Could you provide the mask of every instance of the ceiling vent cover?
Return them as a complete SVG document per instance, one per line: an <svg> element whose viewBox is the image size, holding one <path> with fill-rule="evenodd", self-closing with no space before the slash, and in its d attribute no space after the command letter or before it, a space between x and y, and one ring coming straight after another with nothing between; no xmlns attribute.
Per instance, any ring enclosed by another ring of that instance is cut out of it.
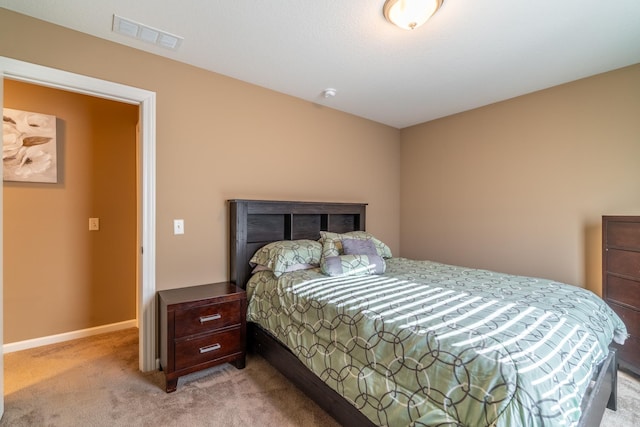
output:
<svg viewBox="0 0 640 427"><path fill-rule="evenodd" d="M114 14L112 31L121 34L169 49L173 50L177 50L183 41L183 38L145 25L119 16Z"/></svg>

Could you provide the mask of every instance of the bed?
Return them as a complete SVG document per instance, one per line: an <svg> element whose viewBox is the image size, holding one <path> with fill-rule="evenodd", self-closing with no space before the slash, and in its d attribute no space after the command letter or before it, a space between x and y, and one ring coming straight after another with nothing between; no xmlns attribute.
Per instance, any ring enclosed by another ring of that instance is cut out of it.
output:
<svg viewBox="0 0 640 427"><path fill-rule="evenodd" d="M392 425L562 425L599 426L605 407L615 409L617 367L614 349L608 348L611 340L624 341L624 325L599 298L576 287L553 282L422 261L391 257L386 245L365 232L366 204L230 200L230 279L249 292L249 347L267 360L343 425L351 426ZM282 259L282 251L290 251L292 244L303 258L316 258L307 264L296 258L253 270L262 255L270 259ZM335 242L354 244L343 237L348 234L366 243L354 245L366 254L346 255L346 247L336 248ZM385 274L353 274L363 263L368 266L384 264ZM320 244L322 267L316 266ZM388 297L393 293L399 300L390 303ZM337 252L340 262L331 264Z"/></svg>

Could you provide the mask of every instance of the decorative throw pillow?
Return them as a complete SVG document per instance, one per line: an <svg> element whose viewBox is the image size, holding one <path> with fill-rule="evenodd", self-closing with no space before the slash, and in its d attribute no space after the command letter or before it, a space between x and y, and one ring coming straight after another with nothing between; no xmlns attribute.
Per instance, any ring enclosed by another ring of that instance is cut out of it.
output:
<svg viewBox="0 0 640 427"><path fill-rule="evenodd" d="M309 265L316 267L319 266L322 250L322 246L318 241L302 239L304 240L280 241L270 243L257 250L249 261L251 266L261 265L271 269L276 277L302 264Z"/></svg>
<svg viewBox="0 0 640 427"><path fill-rule="evenodd" d="M377 255L342 255L336 256L323 257L320 265L321 271L325 274L330 276L351 275L367 275L380 274L384 273L386 266L384 259Z"/></svg>
<svg viewBox="0 0 640 427"><path fill-rule="evenodd" d="M390 248L384 243L369 233L362 231L355 231L341 234L332 232L321 231L319 241L322 245L322 256L336 256L344 254L342 243L342 239L347 239L370 240L375 246L378 255L384 258L391 258L392 254Z"/></svg>
<svg viewBox="0 0 640 427"><path fill-rule="evenodd" d="M343 250L345 255L359 255L378 256L377 250L373 241L369 240L365 240L349 238L343 238L342 241Z"/></svg>
<svg viewBox="0 0 640 427"><path fill-rule="evenodd" d="M323 232L321 232L321 237L320 242L322 242L322 250L321 254L322 258L334 256L338 256L344 253L342 245L342 241L340 238L332 237L327 236L327 237L322 238Z"/></svg>

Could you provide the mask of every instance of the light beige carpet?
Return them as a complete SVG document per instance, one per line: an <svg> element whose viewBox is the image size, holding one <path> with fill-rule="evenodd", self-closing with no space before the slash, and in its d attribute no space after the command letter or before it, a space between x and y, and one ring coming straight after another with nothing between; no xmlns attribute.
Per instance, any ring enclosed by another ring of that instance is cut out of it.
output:
<svg viewBox="0 0 640 427"><path fill-rule="evenodd" d="M142 373L138 372L138 329L128 330L12 353L5 355L5 414L0 422L0 426L245 426L310 426L337 427L337 423L292 385L259 356L249 356L245 370L239 370L228 364L180 378L177 392L168 394L164 392L164 378L162 372ZM619 385L619 412L606 411L602 426L613 427L628 427L640 425L640 417L633 409L640 407L640 382L622 373Z"/></svg>

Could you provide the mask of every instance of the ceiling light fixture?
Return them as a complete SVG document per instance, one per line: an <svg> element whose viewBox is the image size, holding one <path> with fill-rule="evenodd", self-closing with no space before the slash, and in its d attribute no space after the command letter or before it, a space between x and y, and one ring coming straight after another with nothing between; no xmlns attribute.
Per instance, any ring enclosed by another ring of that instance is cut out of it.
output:
<svg viewBox="0 0 640 427"><path fill-rule="evenodd" d="M383 9L383 14L388 21L401 28L409 30L415 29L423 24L442 6L443 0L386 0Z"/></svg>

